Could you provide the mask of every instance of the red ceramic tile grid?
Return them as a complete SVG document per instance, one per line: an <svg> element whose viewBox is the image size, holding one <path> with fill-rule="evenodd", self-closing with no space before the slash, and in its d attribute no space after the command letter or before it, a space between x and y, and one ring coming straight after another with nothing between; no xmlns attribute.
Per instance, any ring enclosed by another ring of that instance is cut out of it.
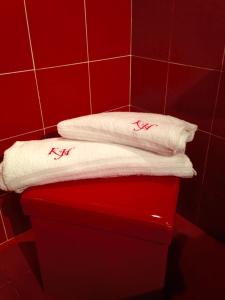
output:
<svg viewBox="0 0 225 300"><path fill-rule="evenodd" d="M0 124L1 128L5 128L0 132L0 140L4 138L21 134L27 131L31 131L36 130L42 128L41 115L40 108L37 95L37 91L35 83L34 72L25 72L21 73L0 76L1 105L1 110L5 112L1 114Z"/></svg>
<svg viewBox="0 0 225 300"><path fill-rule="evenodd" d="M132 105L146 109L150 112L157 113L162 113L164 105L165 97L166 80L167 72L167 63L164 63L152 60L145 59L139 58L134 57L132 64Z"/></svg>
<svg viewBox="0 0 225 300"><path fill-rule="evenodd" d="M91 60L104 58L124 55L128 55L130 52L130 40L131 18L131 0L106 0L86 0L87 16L88 43L89 45L89 55Z"/></svg>
<svg viewBox="0 0 225 300"><path fill-rule="evenodd" d="M224 221L225 211L225 194L224 190L225 182L225 162L224 158L225 148L225 140L214 137L212 137L209 152L208 162L204 185L202 201L199 210L199 225L203 227L203 228L222 240L225 241L225 225Z"/></svg>
<svg viewBox="0 0 225 300"><path fill-rule="evenodd" d="M168 58L171 32L172 6L172 0L164 1L152 0L154 1L144 0L133 0L133 13L132 36L132 54L136 55L149 57L151 58L164 59L164 60Z"/></svg>
<svg viewBox="0 0 225 300"><path fill-rule="evenodd" d="M225 73L222 73L222 76L220 84L220 89L219 93L217 106L216 111L215 118L213 126L213 133L217 135L221 136L225 138Z"/></svg>
<svg viewBox="0 0 225 300"><path fill-rule="evenodd" d="M215 71L211 71L202 69L185 66L174 65L170 65L169 77L168 82L168 92L166 106L166 113L171 114L175 116L197 124L201 130L209 131L211 126L212 116L215 102L216 98L217 89L219 78L219 72Z"/></svg>
<svg viewBox="0 0 225 300"><path fill-rule="evenodd" d="M86 60L87 58L86 42L85 27L84 0L67 0L66 2L50 0L48 1L42 0L36 1L28 0L26 3L32 43L36 66L37 67L44 67L48 66L72 63Z"/></svg>
<svg viewBox="0 0 225 300"><path fill-rule="evenodd" d="M26 23L24 8L22 0L17 1L9 0L2 0L0 6L0 25L1 47L0 72L1 73L32 68L32 63L31 54Z"/></svg>
<svg viewBox="0 0 225 300"><path fill-rule="evenodd" d="M187 144L187 148L186 152L193 164L194 169L197 171L197 176L193 177L195 178L183 179L181 181L181 186L178 204L178 211L183 213L182 214L190 220L195 223L197 215L197 211L201 196L202 188L202 179L205 159L208 142L209 138L209 134L203 132L197 131L195 137L193 141Z"/></svg>
<svg viewBox="0 0 225 300"><path fill-rule="evenodd" d="M2 221L1 216L0 218L0 244L6 240L6 237ZM0 202L1 200L1 194L0 196ZM0 283L1 285L1 281Z"/></svg>
<svg viewBox="0 0 225 300"><path fill-rule="evenodd" d="M50 69L41 70L37 71L37 74L39 87L45 123L46 126L51 126L56 124L60 121L66 119L91 113L90 112L89 87L88 82L88 68L87 64L81 64L77 65Z"/></svg>
<svg viewBox="0 0 225 300"><path fill-rule="evenodd" d="M195 0L185 1L175 0L175 11L173 31L173 37L171 53L171 60L186 64L188 64L213 68L220 68L224 45L225 25L225 2L222 0Z"/></svg>
<svg viewBox="0 0 225 300"><path fill-rule="evenodd" d="M20 203L20 194L11 193L7 193L7 194L1 196L1 208L3 219L7 234L7 237L10 238L30 228L30 225L29 218L24 215Z"/></svg>
<svg viewBox="0 0 225 300"><path fill-rule="evenodd" d="M122 106L129 105L129 67L130 61L129 57L124 57L126 58L121 58L109 60L94 62L90 63L91 89L92 103L93 113L110 110Z"/></svg>
<svg viewBox="0 0 225 300"><path fill-rule="evenodd" d="M1 160L1 159L5 150L10 147L17 141L22 141L35 139L39 139L43 138L43 130L40 130L40 131L29 133L20 136L16 136L6 140L0 141L0 162Z"/></svg>

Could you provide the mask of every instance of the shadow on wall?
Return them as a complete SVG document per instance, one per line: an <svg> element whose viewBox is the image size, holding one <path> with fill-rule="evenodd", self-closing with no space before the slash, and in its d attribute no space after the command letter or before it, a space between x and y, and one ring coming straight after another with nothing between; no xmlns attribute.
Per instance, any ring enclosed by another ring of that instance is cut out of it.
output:
<svg viewBox="0 0 225 300"><path fill-rule="evenodd" d="M20 204L20 194L18 194L10 192L11 193L8 193L3 196L0 204L5 226L6 228L8 238L10 238L29 229L31 226L29 217L25 216L23 212L22 208Z"/></svg>

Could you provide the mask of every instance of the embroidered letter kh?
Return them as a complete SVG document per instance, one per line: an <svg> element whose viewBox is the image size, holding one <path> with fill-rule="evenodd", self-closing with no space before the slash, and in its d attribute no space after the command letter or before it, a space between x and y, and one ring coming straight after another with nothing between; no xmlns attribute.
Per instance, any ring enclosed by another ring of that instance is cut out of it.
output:
<svg viewBox="0 0 225 300"><path fill-rule="evenodd" d="M57 160L63 157L63 156L67 156L71 153L69 152L74 148L66 149L61 149L53 147L48 154L49 155L54 154L58 157L54 157L54 160Z"/></svg>
<svg viewBox="0 0 225 300"><path fill-rule="evenodd" d="M139 120L131 124L136 124L138 128L133 128L134 131L139 131L145 129L143 130L147 130L154 126L158 126L157 124L143 123L141 123L141 120Z"/></svg>

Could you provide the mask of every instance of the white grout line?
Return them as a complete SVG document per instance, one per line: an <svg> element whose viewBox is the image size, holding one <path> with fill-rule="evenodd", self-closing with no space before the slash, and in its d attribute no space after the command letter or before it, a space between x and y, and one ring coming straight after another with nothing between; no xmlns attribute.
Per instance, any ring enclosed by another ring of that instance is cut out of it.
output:
<svg viewBox="0 0 225 300"><path fill-rule="evenodd" d="M2 73L0 73L0 76L9 75L14 74L21 73L44 70L59 68L64 67L74 66L78 65L91 63L105 61L110 60L114 60L122 58L130 57L130 54L128 54L126 55L118 56L105 58L93 60L88 61L84 61L67 64L57 65L45 67L41 67L37 68L36 67L32 69L21 70L8 72Z"/></svg>
<svg viewBox="0 0 225 300"><path fill-rule="evenodd" d="M166 114L167 99L168 93L168 85L169 79L170 67L171 51L172 47L173 29L173 23L175 8L175 0L173 0L172 5L171 23L170 33L169 38L168 57L167 62L167 71L166 76L165 91L164 102L163 113Z"/></svg>
<svg viewBox="0 0 225 300"><path fill-rule="evenodd" d="M28 69L24 70L12 71L10 72L0 73L0 76L9 75L13 74L22 73L34 71L33 69Z"/></svg>
<svg viewBox="0 0 225 300"><path fill-rule="evenodd" d="M16 237L11 237L13 238L10 238L5 241L1 243L0 242L0 246L1 246L13 240L15 240Z"/></svg>
<svg viewBox="0 0 225 300"><path fill-rule="evenodd" d="M0 218L2 222L3 228L5 235L7 242L8 240L8 236L6 228L4 222L1 208L0 210Z"/></svg>
<svg viewBox="0 0 225 300"><path fill-rule="evenodd" d="M131 0L131 12L130 10L131 15L130 32L130 68L129 73L130 71L130 76L129 81L130 79L129 86L129 111L130 111L132 99L131 100L132 94L132 46L133 38L132 40L133 28L133 1Z"/></svg>
<svg viewBox="0 0 225 300"><path fill-rule="evenodd" d="M129 107L129 105L126 105L118 107L105 111L102 112L109 112L120 109L127 107Z"/></svg>
<svg viewBox="0 0 225 300"><path fill-rule="evenodd" d="M88 61L91 62L91 63L104 61L118 59L123 58L130 57L130 54L126 54L128 55L124 55L112 57L99 59L93 60Z"/></svg>
<svg viewBox="0 0 225 300"><path fill-rule="evenodd" d="M34 74L35 80L37 91L37 93L39 105L41 117L42 125L44 133L45 135L45 126L44 121L42 108L39 89L37 78L36 72L35 63L34 57L32 44L30 31L28 19L27 9L26 4L26 0L24 0L24 6L26 21L27 29L28 33L29 41L31 52L33 67Z"/></svg>
<svg viewBox="0 0 225 300"><path fill-rule="evenodd" d="M80 61L82 62L78 62L67 64L57 65L46 67L41 67L35 69L39 71L41 70L45 70L58 68L72 66L84 64L86 64L89 62L87 61Z"/></svg>
<svg viewBox="0 0 225 300"><path fill-rule="evenodd" d="M84 0L84 7L85 21L85 25L86 41L87 52L87 56L88 76L89 91L90 107L90 111L91 115L93 113L92 100L91 83L90 66L89 48L88 36L87 19L87 13L86 0Z"/></svg>
<svg viewBox="0 0 225 300"><path fill-rule="evenodd" d="M132 105L130 106L133 107L135 109L141 110L141 111L149 113L149 111L138 106Z"/></svg>
<svg viewBox="0 0 225 300"><path fill-rule="evenodd" d="M220 71L220 70L215 68L211 68L199 66L184 64L172 61L169 61L169 64L181 66L187 67L200 69L204 70L213 71ZM166 60L157 59L149 57L142 56L136 55L134 55L132 56L137 58L149 60L156 61L164 63L168 63L168 61ZM225 72L225 71L221 71L224 72Z"/></svg>
<svg viewBox="0 0 225 300"><path fill-rule="evenodd" d="M27 132L13 136L8 137L3 139L0 139L0 142L3 142L14 138L21 137L25 135L35 133L41 131L43 131L43 128L42 128L40 129L39 129L32 131Z"/></svg>

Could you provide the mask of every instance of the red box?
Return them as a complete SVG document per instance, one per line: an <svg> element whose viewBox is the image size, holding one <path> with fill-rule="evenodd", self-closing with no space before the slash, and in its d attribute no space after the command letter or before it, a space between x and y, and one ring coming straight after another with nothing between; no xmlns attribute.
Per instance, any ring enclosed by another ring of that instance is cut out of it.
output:
<svg viewBox="0 0 225 300"><path fill-rule="evenodd" d="M132 176L128 177L84 180L52 184L28 189L22 196L22 203L25 213L31 216L38 252L45 292L61 300L106 300L129 299L133 297L146 294L151 295L163 288L167 259L168 248L172 238L175 211L179 186L179 179L175 177Z"/></svg>

